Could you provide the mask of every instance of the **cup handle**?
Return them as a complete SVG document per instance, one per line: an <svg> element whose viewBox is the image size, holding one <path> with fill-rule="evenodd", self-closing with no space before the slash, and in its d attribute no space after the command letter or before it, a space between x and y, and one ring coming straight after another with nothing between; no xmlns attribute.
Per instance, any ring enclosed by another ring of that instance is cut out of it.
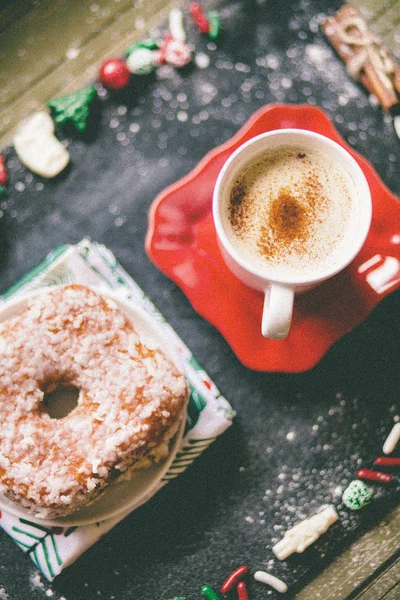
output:
<svg viewBox="0 0 400 600"><path fill-rule="evenodd" d="M265 295L262 319L262 336L275 339L284 339L288 334L292 318L294 298L294 287L271 283L265 291Z"/></svg>

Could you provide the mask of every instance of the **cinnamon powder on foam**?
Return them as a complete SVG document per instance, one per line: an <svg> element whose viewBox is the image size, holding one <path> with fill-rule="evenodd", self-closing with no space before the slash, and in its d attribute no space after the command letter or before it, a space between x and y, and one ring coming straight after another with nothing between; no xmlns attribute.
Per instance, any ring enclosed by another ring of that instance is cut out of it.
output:
<svg viewBox="0 0 400 600"><path fill-rule="evenodd" d="M302 152L291 153L287 152L288 158L301 160L302 177L288 185L279 186L271 193L266 212L263 203L262 194L257 194L246 181L246 173L238 177L231 191L228 207L228 217L233 231L238 238L243 240L253 226L258 211L263 210L263 219L257 235L256 246L259 257L269 260L277 259L289 253L305 253L310 254L314 251L318 259L318 248L312 238L318 224L322 222L324 215L329 211L329 202L317 169L308 155ZM337 240L335 237L330 244L333 247ZM329 251L329 245L325 250L326 255Z"/></svg>
<svg viewBox="0 0 400 600"><path fill-rule="evenodd" d="M260 239L258 245L260 253L267 258L276 257L288 249L300 251L309 237L313 226L318 220L316 209L322 212L326 209L328 202L325 196L317 174L310 169L302 185L294 184L292 193L289 187L281 187L272 202L266 224L262 226ZM273 232L274 237L271 241L271 232Z"/></svg>

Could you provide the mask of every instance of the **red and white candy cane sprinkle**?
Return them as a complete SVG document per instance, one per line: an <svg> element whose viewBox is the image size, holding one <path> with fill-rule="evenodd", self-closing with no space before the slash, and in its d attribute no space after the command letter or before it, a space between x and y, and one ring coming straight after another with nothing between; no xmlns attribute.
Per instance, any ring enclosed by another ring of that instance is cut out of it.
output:
<svg viewBox="0 0 400 600"><path fill-rule="evenodd" d="M373 481L384 483L390 483L393 479L391 475L386 473L382 473L378 471L367 469L361 468L357 473L357 478L362 479Z"/></svg>
<svg viewBox="0 0 400 600"><path fill-rule="evenodd" d="M203 11L199 3L193 2L189 4L189 11L198 28L201 33L209 33L210 24L206 15Z"/></svg>
<svg viewBox="0 0 400 600"><path fill-rule="evenodd" d="M248 567L243 565L239 567L230 574L221 587L221 592L224 594L230 592L239 581L248 571Z"/></svg>
<svg viewBox="0 0 400 600"><path fill-rule="evenodd" d="M191 51L189 47L186 43L177 41L173 39L170 39L163 50L163 61L168 64L174 67L180 68L185 66L191 61L192 57Z"/></svg>
<svg viewBox="0 0 400 600"><path fill-rule="evenodd" d="M388 467L400 467L400 458L380 457L378 457L374 462L375 465L383 466Z"/></svg>
<svg viewBox="0 0 400 600"><path fill-rule="evenodd" d="M243 581L242 581L238 583L237 588L238 600L249 600L246 583Z"/></svg>
<svg viewBox="0 0 400 600"><path fill-rule="evenodd" d="M258 581L272 587L277 591L281 593L285 593L288 591L288 587L285 582L270 574L264 571L258 571L254 574L254 578Z"/></svg>
<svg viewBox="0 0 400 600"><path fill-rule="evenodd" d="M395 449L400 440L400 423L395 423L385 442L383 446L383 454L391 454Z"/></svg>

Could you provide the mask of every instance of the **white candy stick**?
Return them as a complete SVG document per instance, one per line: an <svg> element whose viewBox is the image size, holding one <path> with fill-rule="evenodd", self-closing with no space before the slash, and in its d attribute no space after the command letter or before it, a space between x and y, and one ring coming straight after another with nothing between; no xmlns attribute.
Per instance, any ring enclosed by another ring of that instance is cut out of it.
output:
<svg viewBox="0 0 400 600"><path fill-rule="evenodd" d="M279 560L284 560L294 552L300 553L313 543L339 518L333 506L327 506L324 510L304 520L292 528L285 532L283 539L273 547L273 552Z"/></svg>
<svg viewBox="0 0 400 600"><path fill-rule="evenodd" d="M186 33L184 29L183 11L178 8L173 8L169 14L169 30L171 35L173 39L179 42L186 42Z"/></svg>
<svg viewBox="0 0 400 600"><path fill-rule="evenodd" d="M254 575L255 579L260 582L272 586L277 592L284 593L288 591L287 585L283 581L272 575L266 572L262 571L257 571Z"/></svg>
<svg viewBox="0 0 400 600"><path fill-rule="evenodd" d="M31 116L21 123L16 132L14 138L14 144L15 150L21 162L33 172L45 178L52 178L59 174L67 165L70 159L70 155L66 149L54 135L54 123L49 113L42 111Z"/></svg>
<svg viewBox="0 0 400 600"><path fill-rule="evenodd" d="M383 446L383 453L387 455L392 453L395 449L397 445L400 440L400 423L395 423L385 442Z"/></svg>

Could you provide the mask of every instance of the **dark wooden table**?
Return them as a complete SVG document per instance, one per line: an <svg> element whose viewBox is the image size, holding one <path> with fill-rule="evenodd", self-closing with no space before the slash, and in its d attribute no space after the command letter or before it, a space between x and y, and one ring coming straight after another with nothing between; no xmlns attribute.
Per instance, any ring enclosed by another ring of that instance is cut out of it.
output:
<svg viewBox="0 0 400 600"><path fill-rule="evenodd" d="M220 334L196 313L180 290L150 263L143 248L149 204L162 189L188 172L210 149L230 138L256 109L271 102L306 103L323 107L347 142L370 160L390 190L400 195L400 146L389 116L370 103L367 94L347 76L346 71L318 29L321 19L341 6L334 0L268 1L242 0L220 3L224 32L214 45L191 30L190 36L198 51L210 55L210 67L203 69L193 66L180 71L165 69L157 75L135 80L127 91L102 98L96 110L97 118L92 131L82 138L67 130L58 130L59 137L68 141L72 166L54 181L45 181L23 169L11 148L6 150L11 179L6 196L0 202L0 293L4 291L62 242L75 243L88 236L107 245L167 318L238 412L234 425L185 474L125 520L50 585L39 578L33 565L4 533L0 535L0 598L19 600L45 598L45 589L69 600L114 599L165 600L177 596L195 600L206 582L218 589L228 573L244 562L254 571L263 567L286 580L292 593L306 600L356 597L368 577L375 579L390 564L395 566L362 599L396 598L396 551L399 546L398 492L396 486L381 492L381 498L360 514L341 511L342 525L327 533L320 545L282 564L275 560L270 548L283 531L324 502L332 502L334 490L352 480L359 463L370 463L381 451L382 443L399 411L400 373L400 295L396 292L383 301L363 324L337 342L313 370L299 375L256 373L242 366ZM252 580L249 585L252 600L278 597ZM286 437L289 431L295 434L290 442Z"/></svg>

